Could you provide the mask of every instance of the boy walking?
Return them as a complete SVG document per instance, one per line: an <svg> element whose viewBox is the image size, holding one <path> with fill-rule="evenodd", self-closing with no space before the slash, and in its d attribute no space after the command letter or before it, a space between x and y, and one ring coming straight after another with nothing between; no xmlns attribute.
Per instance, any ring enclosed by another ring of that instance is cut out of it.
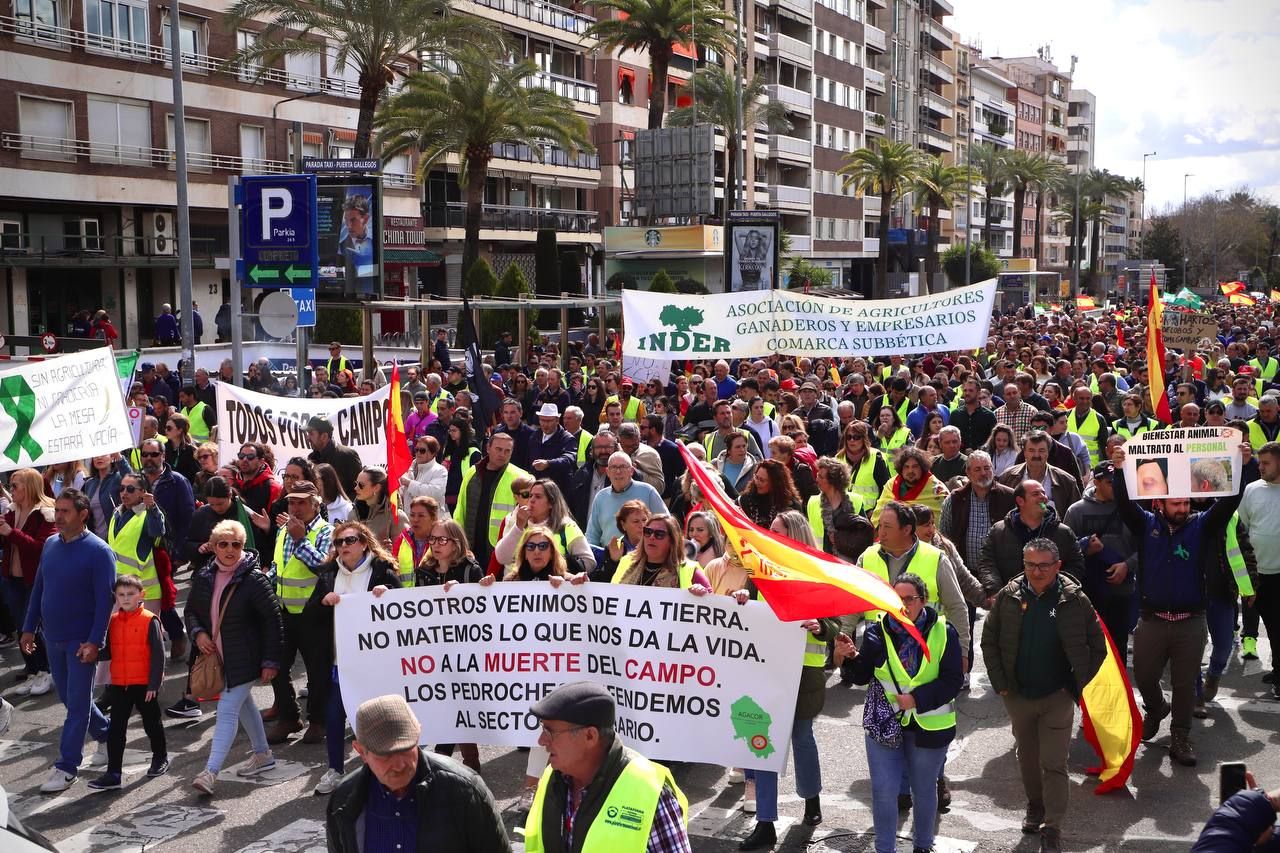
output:
<svg viewBox="0 0 1280 853"><path fill-rule="evenodd" d="M146 776L154 778L166 773L169 767L165 736L157 695L162 679L165 659L159 619L143 606L144 592L142 581L135 575L121 575L114 582L114 594L117 610L111 617L107 634L106 654L109 658L111 682L104 692L103 700L110 706L110 725L107 738L107 770L101 777L88 783L89 788L95 790L114 790L122 787L122 767L128 722L134 708L138 709L151 744L152 761Z"/></svg>

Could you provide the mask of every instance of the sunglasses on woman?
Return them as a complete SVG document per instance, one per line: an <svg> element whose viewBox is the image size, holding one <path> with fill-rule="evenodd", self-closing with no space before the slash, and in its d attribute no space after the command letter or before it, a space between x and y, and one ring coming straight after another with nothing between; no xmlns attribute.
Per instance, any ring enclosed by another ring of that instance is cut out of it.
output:
<svg viewBox="0 0 1280 853"><path fill-rule="evenodd" d="M223 540L215 543L215 547L219 549L234 550L243 550L245 543L232 540Z"/></svg>
<svg viewBox="0 0 1280 853"><path fill-rule="evenodd" d="M654 529L648 528L643 529L643 535L648 538L652 538L658 540L663 540L668 537L669 533L665 528L658 528Z"/></svg>
<svg viewBox="0 0 1280 853"><path fill-rule="evenodd" d="M434 545L444 545L452 543L454 540L448 536L440 535L442 536L431 536L427 538L429 542Z"/></svg>
<svg viewBox="0 0 1280 853"><path fill-rule="evenodd" d="M525 543L525 551L529 552L546 551L551 547L551 542L544 540L539 541L529 541Z"/></svg>
<svg viewBox="0 0 1280 853"><path fill-rule="evenodd" d="M362 541L361 537L358 535L350 535L352 536L341 537L333 539L333 543L338 546L342 546L358 544Z"/></svg>

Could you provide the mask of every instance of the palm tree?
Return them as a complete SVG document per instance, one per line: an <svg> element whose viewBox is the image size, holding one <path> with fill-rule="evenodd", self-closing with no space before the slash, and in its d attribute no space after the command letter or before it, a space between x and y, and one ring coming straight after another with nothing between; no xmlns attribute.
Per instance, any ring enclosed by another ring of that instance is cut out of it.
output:
<svg viewBox="0 0 1280 853"><path fill-rule="evenodd" d="M1008 151L985 143L978 143L971 147L971 162L981 178L987 203L987 212L984 218L983 233L983 241L987 248L996 251L992 244L993 216L993 200L1000 196L1007 195L1009 191L1009 176L1006 164Z"/></svg>
<svg viewBox="0 0 1280 853"><path fill-rule="evenodd" d="M1099 204L1103 209L1096 215L1082 215L1083 221L1092 223L1090 250L1090 276L1092 281L1097 278L1101 255L1103 222L1107 213L1106 200L1107 196L1127 196L1130 191L1130 183L1128 179L1104 169L1100 170L1095 169L1087 173L1084 178L1084 189L1086 196Z"/></svg>
<svg viewBox="0 0 1280 853"><path fill-rule="evenodd" d="M408 77L402 90L390 98L377 114L378 142L384 161L414 148L420 152L417 177L420 182L450 155L459 157L458 183L465 193L463 278L477 257L486 177L495 143L525 144L540 158L547 140L573 153L593 150L586 122L575 112L572 100L541 88L527 86L525 81L539 70L532 60L509 66L480 43L459 47L450 58L438 57L425 62L425 70Z"/></svg>
<svg viewBox="0 0 1280 853"><path fill-rule="evenodd" d="M481 20L451 15L448 0L237 0L228 11L225 26L232 32L255 20L267 20L267 24L254 43L236 51L228 60L228 66L259 69L259 74L286 55L313 54L323 55L334 49L333 66L350 68L356 73L360 94L354 158L372 157L371 143L375 112L397 74L396 65L406 57L416 57L428 51L439 51L454 41L483 42L498 50L501 43L496 30Z"/></svg>
<svg viewBox="0 0 1280 853"><path fill-rule="evenodd" d="M1070 241L1070 255L1078 292L1085 292L1080 279L1080 268L1078 255L1081 247L1077 239L1081 226L1087 222L1099 223L1108 211L1106 205L1084 195L1077 204L1074 192L1075 188L1073 184L1069 187L1072 195L1056 208L1051 214L1053 219L1071 228ZM1091 257L1090 274L1090 281L1093 280L1096 257Z"/></svg>
<svg viewBox="0 0 1280 853"><path fill-rule="evenodd" d="M1033 191L1038 193L1035 224L1034 257L1040 258L1041 238L1040 227L1044 191L1050 189L1060 174L1064 172L1062 167L1043 153L1035 153L1021 149L1014 149L1004 153L1005 164L1009 180L1014 190L1014 234L1013 257L1021 257L1023 237L1023 216L1027 193Z"/></svg>
<svg viewBox="0 0 1280 853"><path fill-rule="evenodd" d="M1032 180L1030 184L1036 193L1035 222L1035 239L1034 254L1038 262L1043 256L1042 246L1043 240L1043 220L1046 193L1057 192L1062 188L1068 176L1068 171L1062 164L1046 156L1042 166L1038 166L1031 174Z"/></svg>
<svg viewBox="0 0 1280 853"><path fill-rule="evenodd" d="M929 221L928 233L927 272L929 282L940 272L941 264L937 249L939 238L939 211L943 209L951 210L960 196L969 186L967 168L945 165L941 158L925 156L921 158L920 170L914 181L911 191L915 197L917 212L927 208ZM929 292L927 283L923 292Z"/></svg>
<svg viewBox="0 0 1280 853"><path fill-rule="evenodd" d="M732 56L736 50L733 34L734 18L719 0L595 0L593 5L598 16L609 10L621 13L618 17L597 20L584 34L583 39L598 39L602 50L609 53L622 49L649 53L651 90L649 106L648 128L661 128L666 109L666 89L673 44L692 47L695 20L698 45L711 49L723 56Z"/></svg>
<svg viewBox="0 0 1280 853"><path fill-rule="evenodd" d="M851 185L861 194L871 193L880 195L881 207L879 219L879 249L875 298L883 298L887 292L890 214L894 200L909 191L920 171L920 154L909 143L880 139L875 147L865 147L845 154L845 163L839 170L845 188Z"/></svg>
<svg viewBox="0 0 1280 853"><path fill-rule="evenodd" d="M781 102L771 99L762 104L758 101L765 95L766 79L763 74L756 74L739 89L733 75L725 67L707 66L695 72L690 82L681 87L680 94L697 95L693 106L675 108L668 116L669 126L688 126L700 123L711 123L724 132L726 138L725 153L725 186L723 211L727 213L737 185L737 157L743 130L738 124L738 112L740 99L744 126L750 129L763 122L772 133L787 133L793 126L786 116L786 108Z"/></svg>

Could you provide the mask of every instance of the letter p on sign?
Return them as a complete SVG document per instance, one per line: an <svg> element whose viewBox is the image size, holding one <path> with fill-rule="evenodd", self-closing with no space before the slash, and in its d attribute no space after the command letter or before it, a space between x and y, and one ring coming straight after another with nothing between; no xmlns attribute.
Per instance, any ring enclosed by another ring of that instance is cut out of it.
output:
<svg viewBox="0 0 1280 853"><path fill-rule="evenodd" d="M292 192L285 188L263 188L261 192L262 232L261 240L270 241L272 237L272 221L278 219L287 219L292 212L293 206Z"/></svg>

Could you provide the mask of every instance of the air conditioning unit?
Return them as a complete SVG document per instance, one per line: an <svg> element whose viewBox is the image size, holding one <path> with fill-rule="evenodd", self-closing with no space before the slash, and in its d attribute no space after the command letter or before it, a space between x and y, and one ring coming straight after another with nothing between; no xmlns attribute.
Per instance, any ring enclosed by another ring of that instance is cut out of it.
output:
<svg viewBox="0 0 1280 853"><path fill-rule="evenodd" d="M177 253L174 214L168 211L153 211L142 216L143 232L143 253L152 256L173 256Z"/></svg>

